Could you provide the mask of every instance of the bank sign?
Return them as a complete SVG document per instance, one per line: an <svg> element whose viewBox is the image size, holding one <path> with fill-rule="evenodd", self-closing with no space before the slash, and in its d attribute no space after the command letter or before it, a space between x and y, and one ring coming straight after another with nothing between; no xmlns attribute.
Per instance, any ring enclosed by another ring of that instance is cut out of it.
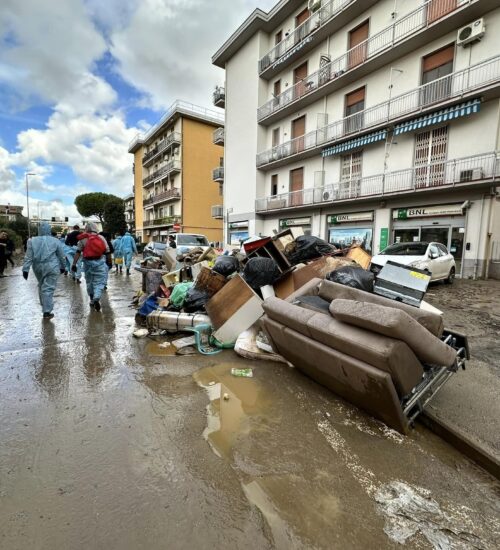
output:
<svg viewBox="0 0 500 550"><path fill-rule="evenodd" d="M373 221L373 212L363 212L360 213L339 214L328 216L328 224L333 225L344 223L366 221Z"/></svg>
<svg viewBox="0 0 500 550"><path fill-rule="evenodd" d="M426 207L406 208L398 209L393 211L393 219L404 220L416 218L434 217L441 216L446 216L463 215L461 204L455 204L451 205L445 205Z"/></svg>
<svg viewBox="0 0 500 550"><path fill-rule="evenodd" d="M283 228L302 226L307 226L311 225L311 217L304 217L306 218L302 218L286 219L280 220L280 227Z"/></svg>

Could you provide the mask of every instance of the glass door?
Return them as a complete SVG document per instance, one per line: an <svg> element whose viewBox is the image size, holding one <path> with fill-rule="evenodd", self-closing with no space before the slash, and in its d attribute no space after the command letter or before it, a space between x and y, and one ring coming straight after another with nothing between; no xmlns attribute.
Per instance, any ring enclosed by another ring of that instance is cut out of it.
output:
<svg viewBox="0 0 500 550"><path fill-rule="evenodd" d="M420 240L420 228L407 228L403 229L394 229L393 243L416 242Z"/></svg>
<svg viewBox="0 0 500 550"><path fill-rule="evenodd" d="M461 273L462 262L463 256L463 247L464 241L465 231L463 227L453 227L451 233L451 240L449 248L450 253L454 256L456 264L456 273L459 274Z"/></svg>
<svg viewBox="0 0 500 550"><path fill-rule="evenodd" d="M450 229L449 227L435 226L429 227L421 227L421 241L426 242L435 242L440 243L447 247L449 246L449 237Z"/></svg>

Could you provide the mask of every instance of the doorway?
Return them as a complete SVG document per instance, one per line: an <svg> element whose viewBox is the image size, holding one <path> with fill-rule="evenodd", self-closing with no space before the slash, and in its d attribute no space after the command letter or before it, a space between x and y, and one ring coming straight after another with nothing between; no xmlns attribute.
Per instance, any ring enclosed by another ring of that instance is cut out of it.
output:
<svg viewBox="0 0 500 550"><path fill-rule="evenodd" d="M302 167L297 169L290 171L290 190L291 194L290 197L289 206L298 206L302 205L303 201L303 193L302 193L304 178L304 170Z"/></svg>
<svg viewBox="0 0 500 550"><path fill-rule="evenodd" d="M306 122L306 115L292 121L291 135L292 141L291 153L294 154L298 153L304 150L305 146L304 138Z"/></svg>

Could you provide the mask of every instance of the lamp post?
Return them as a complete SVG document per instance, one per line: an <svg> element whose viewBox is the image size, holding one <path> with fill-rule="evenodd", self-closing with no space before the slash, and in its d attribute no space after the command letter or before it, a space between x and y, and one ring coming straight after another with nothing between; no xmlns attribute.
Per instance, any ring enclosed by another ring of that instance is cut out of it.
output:
<svg viewBox="0 0 500 550"><path fill-rule="evenodd" d="M27 208L28 228L28 238L32 237L31 236L30 225L29 199L29 193L28 176L32 176L37 174L33 173L30 173L26 172L25 174L26 192Z"/></svg>

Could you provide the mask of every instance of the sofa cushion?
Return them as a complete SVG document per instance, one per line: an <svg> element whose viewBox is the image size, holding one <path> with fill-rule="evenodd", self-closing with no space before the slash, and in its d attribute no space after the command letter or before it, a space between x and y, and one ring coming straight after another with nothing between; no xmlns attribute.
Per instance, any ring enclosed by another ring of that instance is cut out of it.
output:
<svg viewBox="0 0 500 550"><path fill-rule="evenodd" d="M309 331L313 339L323 344L355 358L390 374L398 394L402 397L408 394L420 381L423 375L423 367L407 344L396 339L374 333L342 322L329 315L317 313L307 321Z"/></svg>
<svg viewBox="0 0 500 550"><path fill-rule="evenodd" d="M296 306L278 298L270 297L263 302L263 308L266 314L272 319L305 335L310 337L310 333L307 324L308 320L317 312Z"/></svg>
<svg viewBox="0 0 500 550"><path fill-rule="evenodd" d="M320 282L318 290L319 296L330 301L337 299L356 300L398 309L406 312L423 326L436 336L441 337L444 329L443 316L427 311L380 296L325 280Z"/></svg>
<svg viewBox="0 0 500 550"><path fill-rule="evenodd" d="M449 367L455 362L456 352L449 346L445 344L404 311L396 308L352 300L336 299L330 304L330 311L337 320L358 327L369 330L373 333L397 339L406 343L420 360L424 363Z"/></svg>

